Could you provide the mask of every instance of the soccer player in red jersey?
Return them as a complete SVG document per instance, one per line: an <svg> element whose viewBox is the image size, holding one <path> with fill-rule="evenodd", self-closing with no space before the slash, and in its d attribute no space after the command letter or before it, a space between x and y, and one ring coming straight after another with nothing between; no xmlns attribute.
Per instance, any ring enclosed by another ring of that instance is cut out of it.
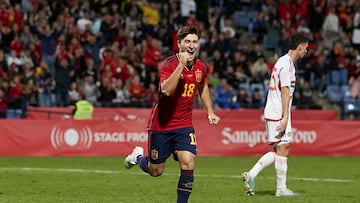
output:
<svg viewBox="0 0 360 203"><path fill-rule="evenodd" d="M199 46L199 30L193 26L183 26L177 32L179 52L174 55L167 58L159 65L160 89L160 94L159 98L153 107L148 126L149 136L149 156L143 156L143 147L135 147L132 153L126 157L124 164L125 168L129 169L136 164L145 172L154 177L160 176L164 171L166 161L172 153L175 160L179 161L180 171L181 169L177 191L177 202L182 203L187 202L192 190L193 179L194 161L196 154L196 140L192 121L193 101L199 93L199 95L207 111L210 124L218 125L220 119L214 112L208 86L205 81L206 77L206 65L195 57Z"/></svg>

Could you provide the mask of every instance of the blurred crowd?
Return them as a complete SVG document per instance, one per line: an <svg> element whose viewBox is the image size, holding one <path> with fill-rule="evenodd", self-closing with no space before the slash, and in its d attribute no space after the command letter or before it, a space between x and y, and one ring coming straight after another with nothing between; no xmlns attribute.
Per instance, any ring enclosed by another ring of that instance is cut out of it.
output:
<svg viewBox="0 0 360 203"><path fill-rule="evenodd" d="M289 37L296 32L300 32L307 36L310 42L307 56L297 64L298 71L297 90L295 97L296 108L317 109L322 108L313 97L327 98L328 86L347 87L354 100L360 97L360 2L355 0L207 0L0 0L0 117L6 117L6 109L21 109L24 117L28 106L48 107L53 106L70 106L83 97L97 107L119 107L123 106L150 107L156 99L158 87L157 65L161 60L177 51L176 29L183 25L195 25L201 30L199 57L208 67L208 78L216 107L224 109L251 108L263 108L268 81L271 69L279 56L287 52Z"/></svg>

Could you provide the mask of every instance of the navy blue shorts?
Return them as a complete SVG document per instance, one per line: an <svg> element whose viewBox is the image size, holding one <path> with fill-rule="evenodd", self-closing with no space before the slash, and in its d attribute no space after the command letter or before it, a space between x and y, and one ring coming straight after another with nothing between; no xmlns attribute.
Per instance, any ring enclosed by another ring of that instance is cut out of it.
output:
<svg viewBox="0 0 360 203"><path fill-rule="evenodd" d="M188 151L196 155L196 140L195 135L194 128L191 127L187 128L182 128L174 130L168 131L149 131L149 157L151 163L156 164L164 163L169 156L176 151Z"/></svg>

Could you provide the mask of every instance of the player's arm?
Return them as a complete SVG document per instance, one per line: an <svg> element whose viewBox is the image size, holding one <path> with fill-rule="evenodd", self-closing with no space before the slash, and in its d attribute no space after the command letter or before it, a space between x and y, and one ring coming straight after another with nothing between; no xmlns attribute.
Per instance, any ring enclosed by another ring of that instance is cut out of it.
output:
<svg viewBox="0 0 360 203"><path fill-rule="evenodd" d="M175 69L170 75L169 77L163 80L162 81L160 85L161 89L161 93L167 96L170 96L175 90L177 86L182 72L184 67L185 67L187 61L187 57L183 54L186 52L180 52L178 55L179 59L179 63ZM187 52L186 53L187 55Z"/></svg>
<svg viewBox="0 0 360 203"><path fill-rule="evenodd" d="M198 89L200 97L200 98L206 109L208 113L208 117L210 124L218 124L220 120L220 119L214 112L212 104L212 100L211 100L209 88L207 84L202 84L204 85L200 85Z"/></svg>
<svg viewBox="0 0 360 203"><path fill-rule="evenodd" d="M282 105L282 118L287 121L289 116L289 112L290 96L290 88L287 86L283 86L285 87L281 87L281 91Z"/></svg>
<svg viewBox="0 0 360 203"><path fill-rule="evenodd" d="M290 96L290 88L287 86L283 86L282 88L281 86L281 90L282 106L282 118L280 122L280 124L277 128L278 132L285 132L287 126L289 115Z"/></svg>

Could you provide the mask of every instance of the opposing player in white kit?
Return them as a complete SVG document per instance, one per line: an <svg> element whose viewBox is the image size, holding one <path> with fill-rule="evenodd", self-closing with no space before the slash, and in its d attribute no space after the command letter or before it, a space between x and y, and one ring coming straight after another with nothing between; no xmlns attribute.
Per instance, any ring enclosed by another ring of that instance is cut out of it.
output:
<svg viewBox="0 0 360 203"><path fill-rule="evenodd" d="M291 110L293 94L295 89L295 84L296 80L295 73L295 65L296 61L304 56L307 52L308 42L307 38L300 34L296 34L291 37L289 47L288 53L279 58L272 70L264 113L265 123L269 144L273 146L273 151L268 152L262 156L252 168L250 171L242 173L242 179L244 183L245 190L247 195L251 196L255 195L254 190L254 179L264 168L275 162L275 166L277 181L276 196L295 196L299 195L286 187L287 163L287 158L289 154L289 149L292 136L291 115Z"/></svg>

